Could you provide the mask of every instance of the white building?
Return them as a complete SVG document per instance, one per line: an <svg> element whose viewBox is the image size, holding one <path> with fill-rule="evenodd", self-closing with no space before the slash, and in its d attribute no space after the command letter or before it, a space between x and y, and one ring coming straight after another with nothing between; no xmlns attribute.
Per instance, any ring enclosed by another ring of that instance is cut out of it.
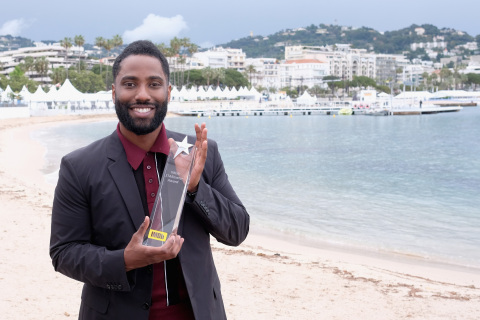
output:
<svg viewBox="0 0 480 320"><path fill-rule="evenodd" d="M194 58L199 60L204 67L217 68L225 68L234 69L238 71L245 71L245 63L246 55L242 49L237 49L218 47L216 47L203 52L198 52L193 55Z"/></svg>
<svg viewBox="0 0 480 320"><path fill-rule="evenodd" d="M314 59L298 59L296 60L288 60L284 63L280 64L280 87L291 87L306 86L310 88L316 85L323 85L323 77L324 77L330 74L330 63Z"/></svg>
<svg viewBox="0 0 480 320"><path fill-rule="evenodd" d="M260 86L267 88L281 88L280 73L280 63L274 58L249 58L245 60L245 68L251 65L254 67L256 72L251 75L247 74L247 75L251 80L252 85L257 87Z"/></svg>
<svg viewBox="0 0 480 320"><path fill-rule="evenodd" d="M36 47L26 47L13 50L0 52L0 74L8 75L10 73L14 70L16 66L24 62L26 57L31 57L35 59L45 57L49 62L49 74L53 68L63 67L67 68L78 63L79 59L86 60L87 56L83 47L70 47L67 53L65 48L57 44L59 43L47 45L43 43L35 43ZM29 77L37 81L50 82L50 77L42 78L34 69L26 73Z"/></svg>
<svg viewBox="0 0 480 320"><path fill-rule="evenodd" d="M352 80L354 76L366 76L374 79L376 75L376 62L375 55L369 53L364 49L351 49L350 45L342 44L336 44L338 45L320 47L304 46L289 46L285 47L285 60L315 59L329 63L330 69L329 74L345 80Z"/></svg>

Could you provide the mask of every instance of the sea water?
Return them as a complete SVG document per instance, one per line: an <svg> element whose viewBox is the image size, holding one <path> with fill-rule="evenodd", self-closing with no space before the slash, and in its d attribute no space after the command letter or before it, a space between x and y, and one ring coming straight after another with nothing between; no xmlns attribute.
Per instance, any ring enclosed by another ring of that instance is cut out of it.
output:
<svg viewBox="0 0 480 320"><path fill-rule="evenodd" d="M409 255L432 261L437 261L480 268L480 107L470 107L459 112L425 115L377 117L363 116L298 116L219 117L205 118L181 117L167 118L165 122L168 129L192 134L195 122L206 122L209 138L216 140L231 183L250 214L252 227L270 231L286 239L304 239L318 245L323 243L348 248ZM47 147L46 164L43 170L52 184L56 182L61 155L109 134L116 129L116 121L61 125L39 130L32 135Z"/></svg>

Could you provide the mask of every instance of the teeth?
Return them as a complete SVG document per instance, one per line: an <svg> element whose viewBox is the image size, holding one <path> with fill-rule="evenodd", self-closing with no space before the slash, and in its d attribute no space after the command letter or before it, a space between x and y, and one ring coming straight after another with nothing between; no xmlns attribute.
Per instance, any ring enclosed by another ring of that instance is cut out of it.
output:
<svg viewBox="0 0 480 320"><path fill-rule="evenodd" d="M148 108L134 108L135 111L141 113L146 113L150 111L152 109Z"/></svg>

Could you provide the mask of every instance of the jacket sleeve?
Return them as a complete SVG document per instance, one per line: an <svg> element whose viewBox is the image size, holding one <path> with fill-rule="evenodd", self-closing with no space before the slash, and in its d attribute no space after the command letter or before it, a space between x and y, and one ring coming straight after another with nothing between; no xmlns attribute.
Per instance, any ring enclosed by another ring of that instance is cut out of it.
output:
<svg viewBox="0 0 480 320"><path fill-rule="evenodd" d="M227 245L236 246L242 243L247 236L249 229L250 218L248 213L233 189L228 179L216 142L212 140L208 140L208 153L204 171L200 180L198 190L193 203L194 210L204 223L206 230L220 242Z"/></svg>
<svg viewBox="0 0 480 320"><path fill-rule="evenodd" d="M58 182L55 191L52 213L50 248L50 254L55 270L67 276L90 285L116 291L130 291L130 286L124 264L123 249L115 248L109 248L105 245L95 243L94 227L92 221L91 203L88 198L89 196L85 189L86 174L78 171L68 158L64 157L61 163Z"/></svg>

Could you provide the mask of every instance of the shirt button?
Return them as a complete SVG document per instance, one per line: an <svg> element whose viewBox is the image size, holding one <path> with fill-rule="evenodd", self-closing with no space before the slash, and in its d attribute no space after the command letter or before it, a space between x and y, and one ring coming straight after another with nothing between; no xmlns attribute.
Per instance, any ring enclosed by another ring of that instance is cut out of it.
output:
<svg viewBox="0 0 480 320"><path fill-rule="evenodd" d="M151 196L152 198L155 197L155 193L151 193Z"/></svg>
<svg viewBox="0 0 480 320"><path fill-rule="evenodd" d="M153 179L149 179L148 181L149 183L153 183Z"/></svg>
<svg viewBox="0 0 480 320"><path fill-rule="evenodd" d="M146 168L149 170L151 169L151 166L149 165L148 164Z"/></svg>
<svg viewBox="0 0 480 320"><path fill-rule="evenodd" d="M142 307L144 310L148 310L150 306L149 303L145 302L142 306Z"/></svg>

